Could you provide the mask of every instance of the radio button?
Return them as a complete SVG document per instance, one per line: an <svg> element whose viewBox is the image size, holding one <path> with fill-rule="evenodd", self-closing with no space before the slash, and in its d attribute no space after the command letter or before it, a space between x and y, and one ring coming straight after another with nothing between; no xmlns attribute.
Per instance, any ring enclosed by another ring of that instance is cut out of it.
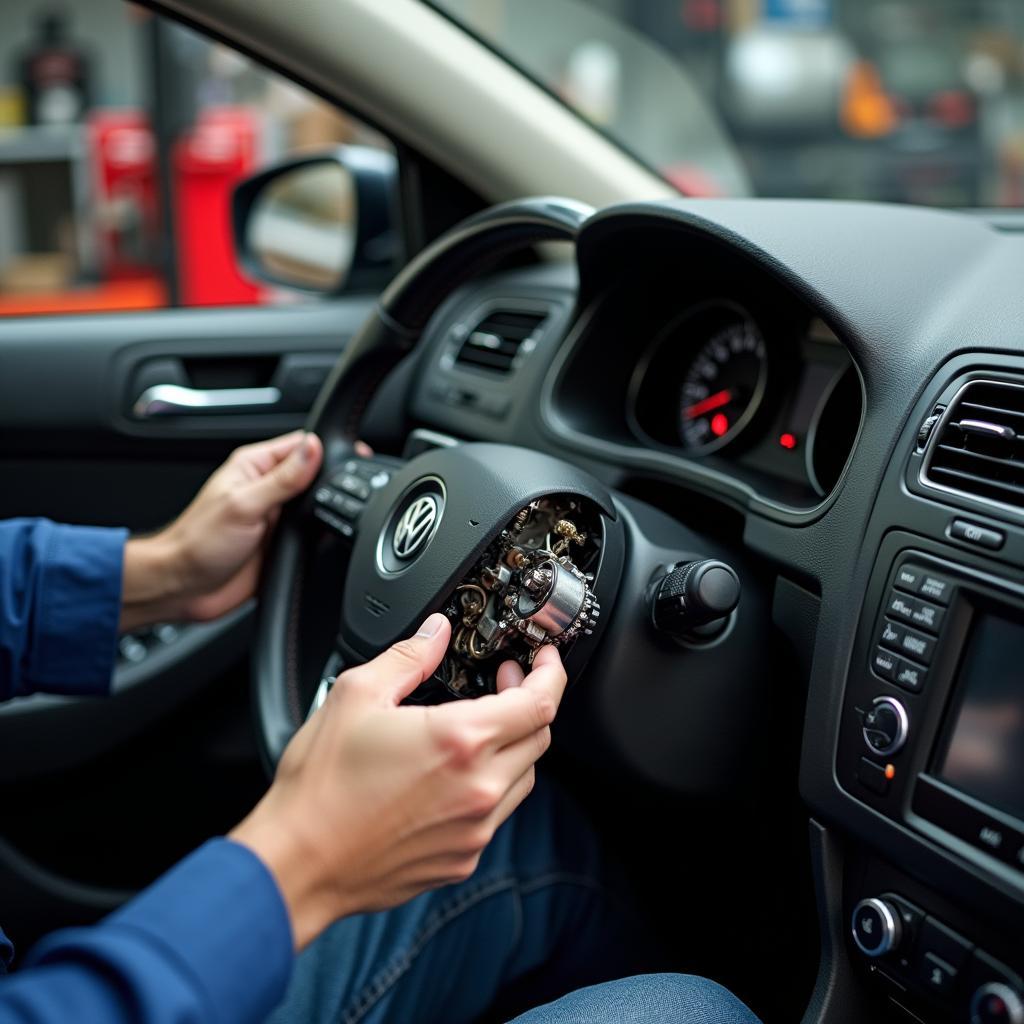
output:
<svg viewBox="0 0 1024 1024"><path fill-rule="evenodd" d="M920 602L913 598L894 590L891 595L886 610L886 614L894 618L910 623L914 621L914 615Z"/></svg>
<svg viewBox="0 0 1024 1024"><path fill-rule="evenodd" d="M925 571L921 577L917 591L919 596L946 606L949 602L953 584L949 579Z"/></svg>
<svg viewBox="0 0 1024 1024"><path fill-rule="evenodd" d="M888 681L893 681L901 660L893 653L879 646L874 652L871 661L871 667L875 674Z"/></svg>
<svg viewBox="0 0 1024 1024"><path fill-rule="evenodd" d="M893 583L894 586L911 593L917 593L919 589L924 572L921 568L910 564L904 564L897 569Z"/></svg>
<svg viewBox="0 0 1024 1024"><path fill-rule="evenodd" d="M920 932L919 950L923 953L930 953L944 961L956 971L961 970L966 964L973 948L973 944L929 915L925 920Z"/></svg>
<svg viewBox="0 0 1024 1024"><path fill-rule="evenodd" d="M862 734L866 744L875 753L882 756L889 756L898 752L905 744L909 731L909 721L906 710L898 700L892 697L881 696L874 699L872 706L865 714L862 721Z"/></svg>
<svg viewBox="0 0 1024 1024"><path fill-rule="evenodd" d="M881 632L878 639L880 644L885 647L895 651L902 651L902 641L905 631L902 627L890 622L886 621L883 625Z"/></svg>
<svg viewBox="0 0 1024 1024"><path fill-rule="evenodd" d="M899 659L892 681L898 685L912 692L919 692L923 689L927 674L927 670L913 663L903 659Z"/></svg>
<svg viewBox="0 0 1024 1024"><path fill-rule="evenodd" d="M865 757L861 757L857 773L858 781L867 789L879 796L887 795L890 783L885 767Z"/></svg>
<svg viewBox="0 0 1024 1024"><path fill-rule="evenodd" d="M925 989L935 997L945 997L951 994L956 984L957 970L936 955L926 952L918 961L916 971L918 979Z"/></svg>
<svg viewBox="0 0 1024 1024"><path fill-rule="evenodd" d="M943 609L920 600L916 602L916 607L912 617L912 624L934 633L938 633L945 613Z"/></svg>
<svg viewBox="0 0 1024 1024"><path fill-rule="evenodd" d="M936 642L934 639L913 630L904 629L899 642L899 650L917 660L926 664L930 663Z"/></svg>

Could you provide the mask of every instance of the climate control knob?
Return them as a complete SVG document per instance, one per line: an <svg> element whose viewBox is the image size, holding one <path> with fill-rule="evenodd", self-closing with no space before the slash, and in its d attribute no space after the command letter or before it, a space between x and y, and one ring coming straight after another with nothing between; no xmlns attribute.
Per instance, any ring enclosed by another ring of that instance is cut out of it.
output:
<svg viewBox="0 0 1024 1024"><path fill-rule="evenodd" d="M971 1024L1024 1024L1024 1001L1019 993L1009 986L1000 982L991 982L981 986L975 991L970 1004L970 1016Z"/></svg>
<svg viewBox="0 0 1024 1024"><path fill-rule="evenodd" d="M860 901L854 909L851 927L853 939L859 949L867 956L874 958L884 956L896 950L902 940L903 932L899 912L890 902L877 898L869 898Z"/></svg>
<svg viewBox="0 0 1024 1024"><path fill-rule="evenodd" d="M863 718L862 733L865 742L872 752L878 755L887 756L897 753L904 745L909 733L909 719L906 710L901 702L894 697L880 696L875 698Z"/></svg>

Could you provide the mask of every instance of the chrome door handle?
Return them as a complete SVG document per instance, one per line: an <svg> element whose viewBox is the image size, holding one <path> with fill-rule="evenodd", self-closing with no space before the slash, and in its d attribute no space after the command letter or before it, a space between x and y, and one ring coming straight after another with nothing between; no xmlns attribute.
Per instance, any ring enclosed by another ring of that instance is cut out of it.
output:
<svg viewBox="0 0 1024 1024"><path fill-rule="evenodd" d="M275 387L217 389L206 390L171 384L162 384L149 387L139 396L133 407L133 413L136 418L145 419L176 415L197 415L222 413L241 414L249 412L264 413L270 411L281 402L281 391Z"/></svg>

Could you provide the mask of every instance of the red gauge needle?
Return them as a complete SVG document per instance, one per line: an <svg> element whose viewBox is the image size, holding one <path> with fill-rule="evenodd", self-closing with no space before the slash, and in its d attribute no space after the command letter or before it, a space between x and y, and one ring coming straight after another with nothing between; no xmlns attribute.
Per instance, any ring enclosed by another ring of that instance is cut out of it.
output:
<svg viewBox="0 0 1024 1024"><path fill-rule="evenodd" d="M684 409L682 414L686 420L692 419L719 408L729 403L733 396L730 390L724 389Z"/></svg>

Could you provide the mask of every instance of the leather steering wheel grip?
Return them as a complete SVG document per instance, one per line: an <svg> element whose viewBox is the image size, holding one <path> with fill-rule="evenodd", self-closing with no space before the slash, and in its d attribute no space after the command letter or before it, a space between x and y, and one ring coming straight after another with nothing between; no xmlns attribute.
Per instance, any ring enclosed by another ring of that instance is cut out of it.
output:
<svg viewBox="0 0 1024 1024"><path fill-rule="evenodd" d="M310 412L306 428L319 434L324 444L324 467L328 471L351 453L366 407L387 375L415 347L432 315L457 287L525 248L551 241L574 241L593 209L574 200L556 197L533 197L497 205L461 222L415 256L382 293L373 312L347 345L324 384ZM259 609L254 662L254 687L260 745L268 767L272 769L303 717L298 674L305 569L309 556L308 535L296 507L283 515L266 566Z"/></svg>

